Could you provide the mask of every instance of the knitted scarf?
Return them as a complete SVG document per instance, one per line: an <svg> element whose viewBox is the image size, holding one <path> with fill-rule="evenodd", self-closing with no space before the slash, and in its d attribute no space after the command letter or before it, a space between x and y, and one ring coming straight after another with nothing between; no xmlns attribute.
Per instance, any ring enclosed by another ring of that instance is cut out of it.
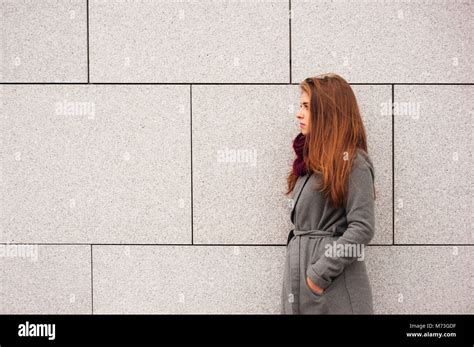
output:
<svg viewBox="0 0 474 347"><path fill-rule="evenodd" d="M296 154L297 158L294 160L293 165L293 172L294 174L299 176L303 176L307 173L307 169L305 164L304 161L304 155L303 151L304 151L305 136L304 134L300 132L295 138L293 141L293 148Z"/></svg>

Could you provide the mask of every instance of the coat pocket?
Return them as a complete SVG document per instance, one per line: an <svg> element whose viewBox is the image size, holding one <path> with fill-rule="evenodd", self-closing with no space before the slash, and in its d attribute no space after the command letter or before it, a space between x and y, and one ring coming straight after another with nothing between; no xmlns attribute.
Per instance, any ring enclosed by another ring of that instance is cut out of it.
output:
<svg viewBox="0 0 474 347"><path fill-rule="evenodd" d="M325 290L320 294L314 292L309 286L307 282L307 281L306 277L304 281L305 282L305 286L309 296L313 298L313 299L320 300L325 294Z"/></svg>
<svg viewBox="0 0 474 347"><path fill-rule="evenodd" d="M330 256L325 252L330 251L332 246L333 248L333 244L340 236L325 236L319 237L311 238L308 244L309 249L308 250L308 254L310 255L306 260L306 266L305 273L307 273L309 267L311 267L317 262L321 259ZM323 293L319 294L312 292L307 284L308 291L309 290L316 296L324 296L326 292L331 290L332 284L325 288ZM323 274L317 274L321 276Z"/></svg>

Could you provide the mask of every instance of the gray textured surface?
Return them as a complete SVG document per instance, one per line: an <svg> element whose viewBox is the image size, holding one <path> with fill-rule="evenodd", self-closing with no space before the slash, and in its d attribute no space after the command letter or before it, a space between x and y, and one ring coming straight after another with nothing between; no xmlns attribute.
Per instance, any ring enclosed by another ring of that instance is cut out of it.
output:
<svg viewBox="0 0 474 347"><path fill-rule="evenodd" d="M22 245L0 245L1 250L0 265L0 314L87 314L91 312L91 247L87 245L30 245L26 247Z"/></svg>
<svg viewBox="0 0 474 347"><path fill-rule="evenodd" d="M292 0L292 43L293 75L294 80L300 80L309 75L317 74L321 71L331 71L342 75L350 82L376 83L415 82L473 82L474 73L472 59L474 52L472 41L473 25L472 17L474 10L472 1L368 1L340 0L334 1L322 0Z"/></svg>
<svg viewBox="0 0 474 347"><path fill-rule="evenodd" d="M3 209L1 220L4 231L0 236L1 242L140 243L191 243L189 86L123 86L9 85L3 87L3 108L0 125L2 180L0 199Z"/></svg>
<svg viewBox="0 0 474 347"><path fill-rule="evenodd" d="M473 248L468 246L376 246L368 248L366 256L368 269L374 295L375 314L462 314L472 314L474 310L473 290L474 256Z"/></svg>
<svg viewBox="0 0 474 347"><path fill-rule="evenodd" d="M474 147L473 142L474 124L473 120L474 108L474 88L470 86L395 86L396 103L410 103L410 108L400 109L395 118L395 232L395 243L432 243L441 244L460 243L473 244L474 209L473 200L474 195L473 176L474 169L472 155Z"/></svg>
<svg viewBox="0 0 474 347"><path fill-rule="evenodd" d="M288 0L259 1L114 1L90 0L90 41L91 81L112 82L177 82L181 83L198 82L224 82L228 83L245 82L289 82Z"/></svg>
<svg viewBox="0 0 474 347"><path fill-rule="evenodd" d="M291 142L297 131L295 116L288 112L293 102L299 98L297 86L195 86L193 90L193 147L194 199L194 237L196 243L283 243L291 226L288 199L285 195L285 178L293 156ZM223 157L226 151L240 153L242 157Z"/></svg>
<svg viewBox="0 0 474 347"><path fill-rule="evenodd" d="M87 36L86 1L79 0L39 1L28 1L0 0L0 45L0 82L87 82Z"/></svg>
<svg viewBox="0 0 474 347"><path fill-rule="evenodd" d="M228 313L236 314L271 313L278 313L278 302L281 286L284 255L284 248L275 246L193 246L94 246L94 312L103 313Z"/></svg>

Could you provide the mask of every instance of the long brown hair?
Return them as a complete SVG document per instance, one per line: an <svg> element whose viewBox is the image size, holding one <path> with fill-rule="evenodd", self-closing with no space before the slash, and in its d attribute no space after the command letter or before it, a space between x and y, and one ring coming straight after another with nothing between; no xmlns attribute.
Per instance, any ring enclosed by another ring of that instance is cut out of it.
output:
<svg viewBox="0 0 474 347"><path fill-rule="evenodd" d="M330 73L313 77L307 78L300 83L300 88L310 96L310 131L305 135L304 160L307 168L311 171L321 173L321 186L316 188L323 192L326 198L330 199L331 204L336 208L347 200L347 183L352 167L352 163L358 147L368 153L367 146L366 133L355 96L351 87L340 75ZM293 190L298 176L291 171L287 177L288 188L287 195Z"/></svg>

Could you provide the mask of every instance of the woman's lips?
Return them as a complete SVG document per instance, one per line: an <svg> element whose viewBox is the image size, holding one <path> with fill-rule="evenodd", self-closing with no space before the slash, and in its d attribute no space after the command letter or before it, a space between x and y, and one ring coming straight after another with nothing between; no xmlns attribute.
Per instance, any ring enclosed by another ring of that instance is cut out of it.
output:
<svg viewBox="0 0 474 347"><path fill-rule="evenodd" d="M298 124L300 125L300 128L302 128L306 125L303 123Z"/></svg>

